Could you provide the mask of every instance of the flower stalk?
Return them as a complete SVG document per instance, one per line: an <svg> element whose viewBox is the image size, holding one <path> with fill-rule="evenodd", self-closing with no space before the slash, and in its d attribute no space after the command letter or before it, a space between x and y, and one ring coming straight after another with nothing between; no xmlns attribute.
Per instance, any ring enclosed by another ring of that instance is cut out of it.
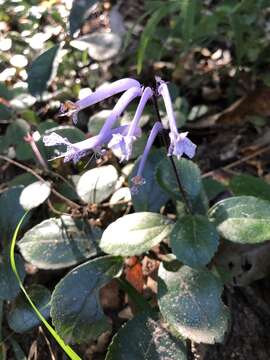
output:
<svg viewBox="0 0 270 360"><path fill-rule="evenodd" d="M181 174L178 173L175 162L172 156L168 156L173 169L178 187L181 194L184 202L186 206L187 211L191 214L193 213L192 206L192 205L187 195L183 185L181 181ZM157 99L157 97L154 93L153 100L153 106L157 116L159 122L160 121L161 123L161 118L160 114ZM162 139L163 143L167 150L169 149L169 145L166 137L163 130L160 132Z"/></svg>

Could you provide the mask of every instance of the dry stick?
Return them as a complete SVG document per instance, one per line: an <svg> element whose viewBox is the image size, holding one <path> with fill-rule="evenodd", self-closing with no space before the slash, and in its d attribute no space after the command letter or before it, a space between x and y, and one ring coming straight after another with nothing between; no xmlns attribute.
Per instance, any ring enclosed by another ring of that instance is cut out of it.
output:
<svg viewBox="0 0 270 360"><path fill-rule="evenodd" d="M270 145L266 146L266 147L259 149L252 154L250 155L248 155L227 165L226 166L215 169L203 174L202 177L205 178L215 174L215 172L221 170L228 170L240 164L245 162L250 159L270 150Z"/></svg>
<svg viewBox="0 0 270 360"><path fill-rule="evenodd" d="M31 174L38 179L43 182L46 182L41 176L36 173L33 169L14 160L2 155L0 155L0 159L4 160L22 169ZM53 194L67 203L72 207L74 208L74 207L78 209L82 207L81 206L71 200L67 198L56 190L52 188L51 191Z"/></svg>
<svg viewBox="0 0 270 360"><path fill-rule="evenodd" d="M183 186L179 175L177 170L176 165L172 156L169 156L170 161L174 172L179 189L180 193L181 193L186 206L188 212L191 214L193 213L192 208L192 206L189 199L188 198L185 190ZM161 117L159 111L157 100L156 96L154 94L153 98L153 102L155 111L159 122L162 123ZM163 131L162 133L162 139L165 147L168 149L168 145L166 137L165 137Z"/></svg>

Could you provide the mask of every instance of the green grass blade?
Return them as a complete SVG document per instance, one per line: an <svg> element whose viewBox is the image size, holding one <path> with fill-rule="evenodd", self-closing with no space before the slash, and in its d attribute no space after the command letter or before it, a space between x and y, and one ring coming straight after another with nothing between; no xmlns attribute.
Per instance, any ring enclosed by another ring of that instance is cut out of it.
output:
<svg viewBox="0 0 270 360"><path fill-rule="evenodd" d="M24 287L17 270L15 260L15 254L14 254L17 236L21 226L28 212L26 212L19 222L16 228L12 238L10 250L10 261L12 269L18 281L20 287L26 298L34 311L46 328L58 343L60 346L64 351L69 358L73 360L82 360L72 349L72 348L65 344L64 340L60 337L54 329L47 321L39 311L35 305L32 301Z"/></svg>

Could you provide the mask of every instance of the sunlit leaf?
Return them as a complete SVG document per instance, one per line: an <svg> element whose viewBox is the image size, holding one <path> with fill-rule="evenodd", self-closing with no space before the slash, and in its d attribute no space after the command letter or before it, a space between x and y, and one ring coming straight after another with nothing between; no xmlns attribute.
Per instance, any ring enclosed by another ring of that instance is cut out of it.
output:
<svg viewBox="0 0 270 360"><path fill-rule="evenodd" d="M242 243L259 243L270 239L270 202L251 196L239 196L237 197L232 197L221 201L216 204L210 209L209 214L210 219L214 222L221 236L232 241Z"/></svg>
<svg viewBox="0 0 270 360"><path fill-rule="evenodd" d="M63 216L60 218L50 218L33 227L28 231L24 235L18 244L23 257L28 261L39 268L44 269L55 269L67 267L76 264L97 254L98 250L98 242L101 236L101 231L97 228L92 228L82 222L82 220L75 221L69 216Z"/></svg>
<svg viewBox="0 0 270 360"><path fill-rule="evenodd" d="M147 212L141 212L137 213L126 215L118 219L107 227L103 234L100 244L100 246L104 252L114 255L131 256L141 254L146 251L147 251L156 245L169 235L172 228L171 222L165 217L159 214Z"/></svg>
<svg viewBox="0 0 270 360"><path fill-rule="evenodd" d="M184 343L179 339L177 339L170 334L166 328L161 322L149 317L147 314L140 314L125 324L114 337L110 345L106 356L106 360L124 360L128 359L133 360L163 360L167 359L174 360L187 360L186 351Z"/></svg>
<svg viewBox="0 0 270 360"><path fill-rule="evenodd" d="M25 210L29 210L33 208L37 207L47 200L51 192L51 186L49 182L39 181L37 181L33 183L24 188L20 196L20 203Z"/></svg>
<svg viewBox="0 0 270 360"><path fill-rule="evenodd" d="M116 183L118 178L117 172L114 166L110 165L106 165L101 167L92 169L85 172L79 179L77 183L76 188L78 194L82 200L88 203L99 203L107 198L114 192Z"/></svg>
<svg viewBox="0 0 270 360"><path fill-rule="evenodd" d="M177 331L183 336L198 343L206 343L213 344L216 342L222 342L228 323L228 311L221 301L222 287L221 281L208 270L200 270L193 269L187 266L182 266L177 272L168 271L161 265L159 269L158 294L158 301L161 312L166 321Z"/></svg>

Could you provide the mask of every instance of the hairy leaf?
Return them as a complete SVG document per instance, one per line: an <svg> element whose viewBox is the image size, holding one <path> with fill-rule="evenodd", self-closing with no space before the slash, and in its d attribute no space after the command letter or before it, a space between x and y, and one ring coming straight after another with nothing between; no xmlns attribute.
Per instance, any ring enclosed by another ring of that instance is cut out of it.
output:
<svg viewBox="0 0 270 360"><path fill-rule="evenodd" d="M58 269L74 265L88 258L97 254L98 250L98 241L101 235L101 231L97 228L93 228L83 223L83 220L75 221L69 216L63 216L60 218L52 218L45 220L28 231L24 235L18 244L23 257L32 264L42 269Z"/></svg>
<svg viewBox="0 0 270 360"><path fill-rule="evenodd" d="M146 314L140 314L128 322L121 328L113 339L107 353L106 360L127 360L125 359L134 360L163 360L167 359L174 360L187 360L186 351L184 343L179 339L177 339L170 334L160 321L155 320L151 318Z"/></svg>
<svg viewBox="0 0 270 360"><path fill-rule="evenodd" d="M187 215L180 218L175 225L170 235L170 242L173 252L179 260L185 264L196 268L208 264L217 250L219 240L219 236L214 225L210 223L206 217L199 215Z"/></svg>
<svg viewBox="0 0 270 360"><path fill-rule="evenodd" d="M168 271L161 265L159 270L158 293L158 300L161 312L167 322L177 331L183 336L188 338L198 343L207 343L212 344L222 341L228 324L228 312L221 300L222 284L218 278L213 275L210 271L201 269L197 270L184 265L177 272Z"/></svg>
<svg viewBox="0 0 270 360"><path fill-rule="evenodd" d="M167 236L168 236L172 228L172 225L168 219L159 214L147 212L141 212L137 213L126 215L118 219L107 227L103 234L100 244L101 249L105 252L114 255L130 256L137 255L149 250L163 240Z"/></svg>
<svg viewBox="0 0 270 360"><path fill-rule="evenodd" d="M259 243L270 239L270 202L251 196L241 196L237 197L232 197L221 201L216 204L210 209L209 214L210 219L212 219L216 225L220 235L229 240L241 243Z"/></svg>
<svg viewBox="0 0 270 360"><path fill-rule="evenodd" d="M97 339L102 333L110 328L108 320L104 314L99 301L99 289L108 283L112 278L118 274L122 266L122 262L121 258L109 256L89 261L75 268L64 277L57 285L52 295L51 310L51 314L53 322L58 333L68 342L77 342L79 343Z"/></svg>

